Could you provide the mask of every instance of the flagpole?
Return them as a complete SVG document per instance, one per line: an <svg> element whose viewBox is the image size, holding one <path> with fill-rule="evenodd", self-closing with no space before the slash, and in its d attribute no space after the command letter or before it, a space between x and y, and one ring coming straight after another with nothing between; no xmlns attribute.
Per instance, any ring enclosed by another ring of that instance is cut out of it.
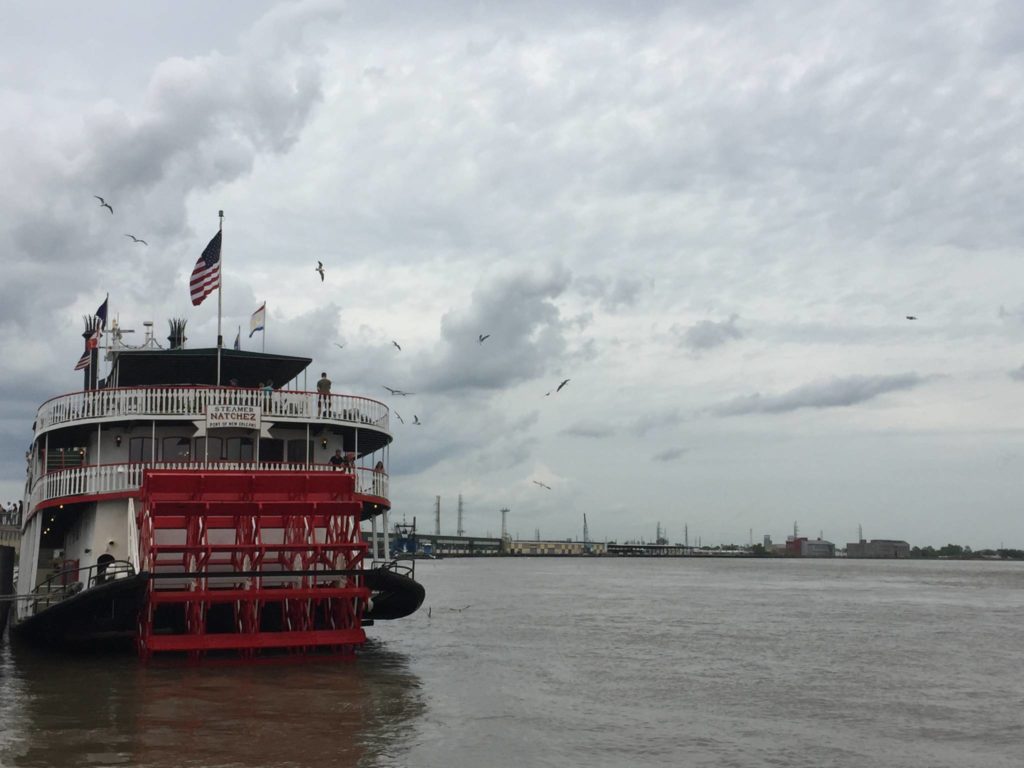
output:
<svg viewBox="0 0 1024 768"><path fill-rule="evenodd" d="M266 326L267 324L267 315L266 302L264 302L264 316L262 344L262 352L265 353Z"/></svg>
<svg viewBox="0 0 1024 768"><path fill-rule="evenodd" d="M223 345L222 340L221 324L222 316L222 287L224 279L223 258L223 246L221 241L221 245L219 261L220 278L218 282L218 314L217 337L217 376L216 385L220 387L221 381L221 350ZM219 210L219 234L222 235L224 214L223 210Z"/></svg>

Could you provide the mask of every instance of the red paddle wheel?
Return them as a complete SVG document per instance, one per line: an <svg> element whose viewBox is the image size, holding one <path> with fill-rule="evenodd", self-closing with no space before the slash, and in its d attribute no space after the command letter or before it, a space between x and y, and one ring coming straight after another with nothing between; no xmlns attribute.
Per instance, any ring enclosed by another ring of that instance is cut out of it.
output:
<svg viewBox="0 0 1024 768"><path fill-rule="evenodd" d="M150 577L137 637L139 653L144 659L161 652L178 652L197 659L212 651L245 657L272 651L296 653L326 652L349 655L366 640L361 621L371 591L364 585L363 560L367 547L360 535L361 503L355 500L353 476L343 472L329 473L147 470L143 478L139 516L140 566Z"/></svg>

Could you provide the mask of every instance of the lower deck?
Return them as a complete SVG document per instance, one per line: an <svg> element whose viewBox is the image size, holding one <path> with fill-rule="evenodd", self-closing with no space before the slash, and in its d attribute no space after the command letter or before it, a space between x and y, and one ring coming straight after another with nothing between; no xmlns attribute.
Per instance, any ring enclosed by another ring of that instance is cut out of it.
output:
<svg viewBox="0 0 1024 768"><path fill-rule="evenodd" d="M159 652L184 652L193 656L226 650L245 656L266 650L299 649L348 653L366 640L362 626L374 612L373 595L384 596L387 619L413 612L422 601L422 587L373 575L378 545L377 516L372 516L369 543L361 527L365 504L354 491L355 476L344 472L254 472L150 470L144 474L139 498L111 499L43 511L30 519L25 531L26 549L36 556L22 561L18 594L35 596L18 604L18 631L39 638L95 637L112 641L130 637L144 658Z"/></svg>

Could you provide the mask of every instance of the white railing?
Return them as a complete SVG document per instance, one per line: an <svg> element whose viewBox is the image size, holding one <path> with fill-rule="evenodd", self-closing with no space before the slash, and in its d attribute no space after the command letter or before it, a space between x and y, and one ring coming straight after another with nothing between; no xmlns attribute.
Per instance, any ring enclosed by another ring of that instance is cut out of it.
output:
<svg viewBox="0 0 1024 768"><path fill-rule="evenodd" d="M167 469L191 471L216 470L230 470L251 472L268 471L300 471L304 472L339 471L333 465L275 462L194 462L190 463L157 462L153 463L132 463L74 467L53 471L39 478L32 489L29 508L33 510L42 502L60 498L126 492L137 489L141 486L143 471L147 469ZM357 467L353 469L356 477L355 489L356 493L387 498L389 481L387 473L366 467Z"/></svg>
<svg viewBox="0 0 1024 768"><path fill-rule="evenodd" d="M314 421L373 426L387 431L389 427L389 410L385 404L371 399L349 395L331 395L321 398L316 392L284 391L265 392L258 389L227 387L184 387L137 387L83 391L53 398L38 408L35 427L37 435L56 426L76 421L127 418L160 418L175 417L187 419L204 419L206 405L236 405L261 407L264 419L277 421Z"/></svg>

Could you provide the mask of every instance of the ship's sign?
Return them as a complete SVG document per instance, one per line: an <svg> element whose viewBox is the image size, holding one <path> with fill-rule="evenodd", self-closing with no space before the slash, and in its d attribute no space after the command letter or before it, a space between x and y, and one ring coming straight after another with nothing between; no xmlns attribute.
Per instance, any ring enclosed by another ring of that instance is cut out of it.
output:
<svg viewBox="0 0 1024 768"><path fill-rule="evenodd" d="M259 406L239 405L206 405L206 421L196 421L197 437L205 434L207 430L227 428L243 429L260 431L261 436L269 436L269 424L265 427L262 421L262 410Z"/></svg>

